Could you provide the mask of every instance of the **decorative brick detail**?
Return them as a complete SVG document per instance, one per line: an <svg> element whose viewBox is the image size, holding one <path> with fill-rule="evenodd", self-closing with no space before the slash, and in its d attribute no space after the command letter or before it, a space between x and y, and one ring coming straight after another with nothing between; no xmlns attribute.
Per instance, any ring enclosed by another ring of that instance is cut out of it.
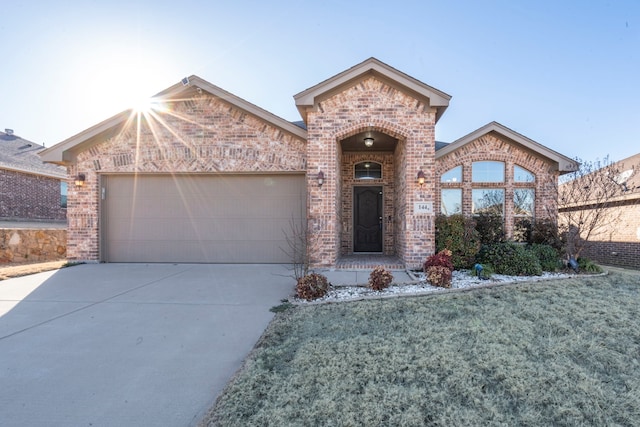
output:
<svg viewBox="0 0 640 427"><path fill-rule="evenodd" d="M64 220L66 216L66 208L61 207L61 188L60 179L8 170L0 169L0 218L27 220Z"/></svg>
<svg viewBox="0 0 640 427"><path fill-rule="evenodd" d="M434 143L435 109L427 107L415 98L394 88L373 76L364 76L349 87L323 100L307 113L308 143L308 177L320 170L330 174L321 188L310 186L309 224L320 239L326 245L320 253L313 254L317 266L333 266L344 248L343 238L350 233L344 229L346 219L343 204L348 202L344 164L351 162L351 158L341 152L340 140L365 131L376 131L385 133L399 140L394 157L393 217L393 251L409 267L419 267L424 259L434 251L433 239L422 223L432 221L433 217L417 218L410 214L414 201L434 201L433 186L418 187L415 177L419 169L432 171L434 167ZM341 218L341 221L325 221L326 228L317 229L318 218ZM385 242L392 240L385 235ZM433 184L433 172L429 182Z"/></svg>
<svg viewBox="0 0 640 427"><path fill-rule="evenodd" d="M514 217L513 212L513 202L514 188L533 188L535 192L535 218L557 218L557 184L557 172L553 171L551 163L494 134L487 134L436 160L435 185L437 189L435 209L437 214L441 212L441 189L448 188L462 188L463 199L462 204L463 215L472 215L472 189L477 188L498 188L505 189L505 231L509 237L513 234ZM505 183L472 183L472 163L478 161L497 161L505 163ZM513 181L513 170L515 165L525 168L535 175L535 183L517 183ZM461 183L441 183L440 178L442 174L457 166L462 166L463 178Z"/></svg>
<svg viewBox="0 0 640 427"><path fill-rule="evenodd" d="M85 186L78 188L70 186L68 212L69 232L68 253L71 260L100 260L99 242L100 222L99 214L100 196L100 175L115 173L191 173L301 172L306 170L306 142L301 139L238 109L233 105L219 98L204 93L195 95L189 100L169 103L166 110L153 112L147 116L141 116L139 132L137 128L138 119L134 115L119 134L96 144L87 150L78 154L76 165L69 168L70 177L82 172L86 177Z"/></svg>

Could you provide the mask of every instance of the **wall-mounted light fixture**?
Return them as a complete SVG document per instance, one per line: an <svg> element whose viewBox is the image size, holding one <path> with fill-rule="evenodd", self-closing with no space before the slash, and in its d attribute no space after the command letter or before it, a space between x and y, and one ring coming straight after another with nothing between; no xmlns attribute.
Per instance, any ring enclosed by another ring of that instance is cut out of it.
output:
<svg viewBox="0 0 640 427"><path fill-rule="evenodd" d="M365 139L364 137L364 143L367 148L369 148L373 146L374 138L370 137L366 137Z"/></svg>
<svg viewBox="0 0 640 427"><path fill-rule="evenodd" d="M425 182L426 177L425 176L424 172L421 170L419 170L417 176L417 180L419 185L423 185Z"/></svg>
<svg viewBox="0 0 640 427"><path fill-rule="evenodd" d="M323 171L319 171L317 175L317 180L319 188L320 187L322 187L325 178L324 173Z"/></svg>
<svg viewBox="0 0 640 427"><path fill-rule="evenodd" d="M84 174L78 174L75 178L75 185L76 187L80 187L84 186L86 178Z"/></svg>

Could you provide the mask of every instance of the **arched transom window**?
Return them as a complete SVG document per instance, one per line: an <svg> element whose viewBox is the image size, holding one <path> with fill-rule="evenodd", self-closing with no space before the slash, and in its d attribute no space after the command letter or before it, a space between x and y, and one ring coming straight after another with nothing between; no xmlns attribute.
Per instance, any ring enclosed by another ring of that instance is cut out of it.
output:
<svg viewBox="0 0 640 427"><path fill-rule="evenodd" d="M354 169L354 178L359 180L376 179L382 179L382 164L376 162L370 161L366 161L355 164Z"/></svg>

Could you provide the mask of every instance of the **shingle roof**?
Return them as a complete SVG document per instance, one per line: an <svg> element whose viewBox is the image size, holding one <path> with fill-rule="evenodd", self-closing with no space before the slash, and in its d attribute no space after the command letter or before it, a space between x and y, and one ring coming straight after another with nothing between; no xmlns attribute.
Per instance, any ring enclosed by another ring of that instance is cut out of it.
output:
<svg viewBox="0 0 640 427"><path fill-rule="evenodd" d="M7 169L27 173L63 179L66 178L66 168L50 164L44 163L37 153L41 151L46 147L24 139L11 133L0 132L0 169Z"/></svg>

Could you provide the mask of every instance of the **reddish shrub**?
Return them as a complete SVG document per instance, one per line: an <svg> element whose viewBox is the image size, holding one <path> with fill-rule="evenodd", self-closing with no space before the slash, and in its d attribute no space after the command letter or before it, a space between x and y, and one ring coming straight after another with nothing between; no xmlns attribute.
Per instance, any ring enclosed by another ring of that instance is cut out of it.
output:
<svg viewBox="0 0 640 427"><path fill-rule="evenodd" d="M444 249L436 254L429 256L423 265L423 270L426 274L429 267L437 266L444 267L453 272L454 268L451 257L452 253L449 249Z"/></svg>
<svg viewBox="0 0 640 427"><path fill-rule="evenodd" d="M325 276L317 273L312 273L298 279L296 287L296 296L301 299L312 300L320 298L326 295L329 289L330 284Z"/></svg>
<svg viewBox="0 0 640 427"><path fill-rule="evenodd" d="M447 288L451 288L452 276L452 271L446 267L437 265L435 265L427 268L426 272L427 280L431 285L439 287Z"/></svg>
<svg viewBox="0 0 640 427"><path fill-rule="evenodd" d="M379 291L386 288L390 285L393 280L392 274L382 266L378 266L371 272L368 283L370 288L374 290Z"/></svg>

